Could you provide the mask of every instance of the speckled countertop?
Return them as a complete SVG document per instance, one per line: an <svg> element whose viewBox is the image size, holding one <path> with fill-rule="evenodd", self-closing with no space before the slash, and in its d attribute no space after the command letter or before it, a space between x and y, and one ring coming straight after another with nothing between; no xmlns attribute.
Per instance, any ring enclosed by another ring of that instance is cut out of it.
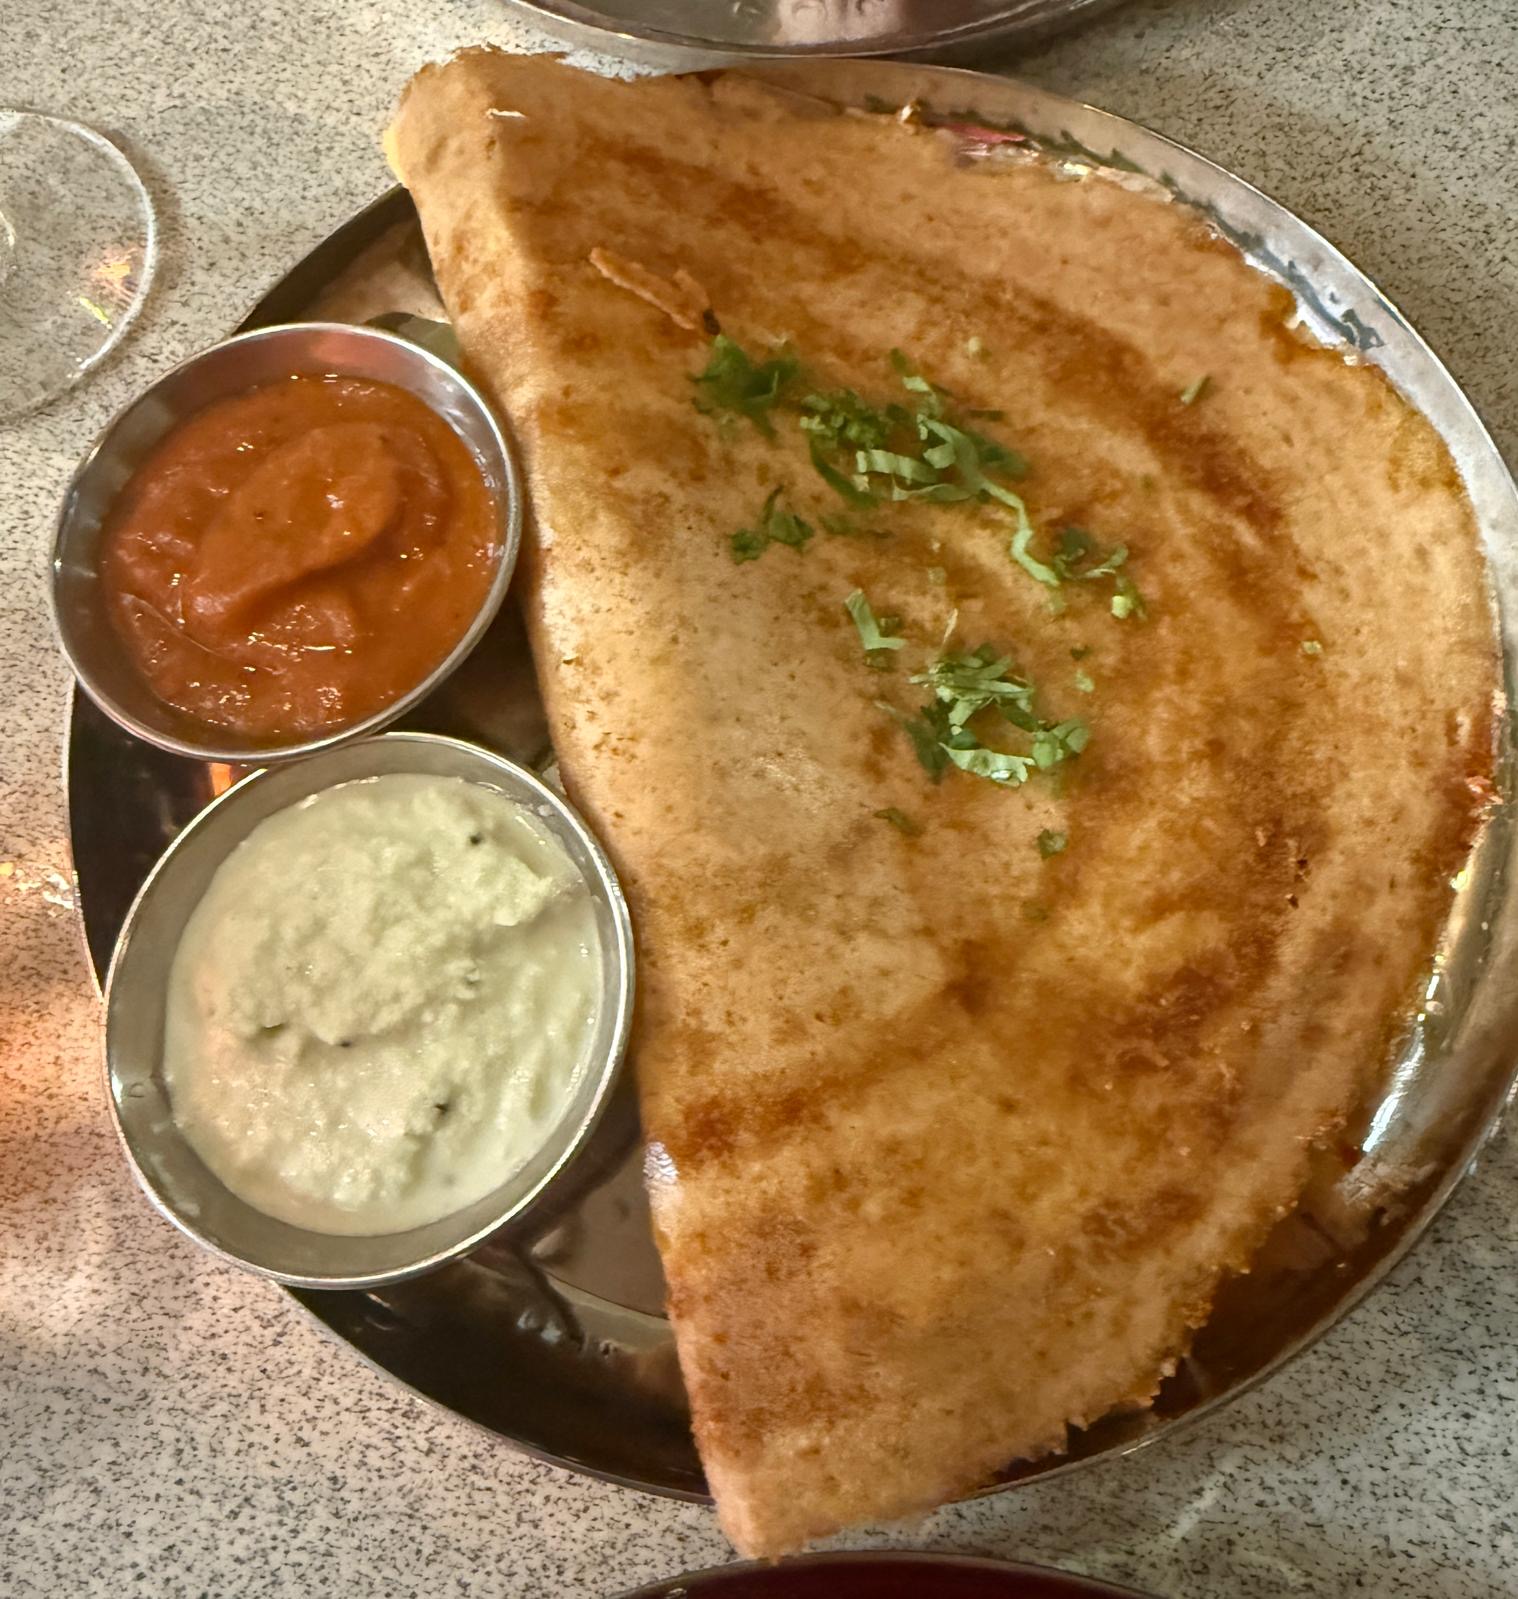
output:
<svg viewBox="0 0 1518 1599"><path fill-rule="evenodd" d="M728 1557L711 1516L541 1467L396 1388L322 1334L280 1292L215 1264L150 1214L119 1160L98 1084L98 1017L73 918L59 771L66 677L49 635L41 574L52 514L68 470L112 409L160 370L225 332L273 278L388 181L376 138L394 94L415 67L465 42L532 40L490 0L0 0L0 103L64 112L116 132L143 166L163 218L163 263L149 310L117 358L70 397L0 436L0 1591L7 1595L478 1595L584 1599ZM1414 1257L1346 1324L1281 1376L1206 1424L1133 1458L854 1541L1025 1556L1125 1580L1178 1598L1373 1593L1386 1599L1488 1599L1518 1593L1518 1149L1510 1135L1490 1153ZM1518 452L1518 31L1511 0L1140 0L1106 20L1036 51L1016 68L1036 82L1153 124L1230 166L1311 220L1385 287L1463 381L1512 461Z"/></svg>

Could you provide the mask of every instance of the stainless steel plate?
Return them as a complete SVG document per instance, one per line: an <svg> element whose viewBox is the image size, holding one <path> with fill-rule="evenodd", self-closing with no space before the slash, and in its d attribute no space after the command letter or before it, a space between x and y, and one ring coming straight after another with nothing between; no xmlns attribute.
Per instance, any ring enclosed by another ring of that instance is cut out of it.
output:
<svg viewBox="0 0 1518 1599"><path fill-rule="evenodd" d="M641 1189L636 1110L625 1095L599 1128L580 1188L529 1227L501 1232L469 1257L432 1275L377 1292L301 1292L296 1296L327 1326L391 1375L537 1455L605 1478L684 1498L705 1493L662 1303L662 1283ZM1131 1450L1234 1397L1314 1340L1348 1311L1420 1235L1493 1129L1512 1084L1518 1045L1518 893L1512 889L1512 800L1506 797L1453 898L1438 962L1394 1068L1341 1151L1329 1152L1299 1211L1276 1232L1250 1274L1224 1288L1212 1318L1151 1411L1110 1416L1073 1438L1068 1455L1009 1473L1007 1483L1074 1469L1087 1460ZM755 71L796 87L892 106L915 98L932 111L1020 129L1080 172L1098 163L1151 177L1196 206L1255 263L1291 288L1307 326L1379 365L1443 432L1477 510L1501 617L1509 695L1518 651L1518 492L1475 413L1439 363L1376 288L1312 230L1246 184L1179 146L1117 117L1005 80L938 69L860 62L766 64ZM89 950L102 971L128 903L162 847L234 773L186 761L131 741L79 695L74 702L68 780L74 853ZM409 197L395 190L338 230L264 297L245 326L306 315L394 321L394 313L439 314ZM510 604L465 667L409 719L409 724L478 740L529 763L549 757L546 732L518 615ZM1512 757L1504 727L1502 794L1512 795Z"/></svg>
<svg viewBox="0 0 1518 1599"><path fill-rule="evenodd" d="M1115 6L1121 0L507 0L508 4L566 42L588 48L613 49L630 58L665 68L689 65L691 52L762 58L829 55L882 56L927 52L956 55L994 40L1030 43Z"/></svg>

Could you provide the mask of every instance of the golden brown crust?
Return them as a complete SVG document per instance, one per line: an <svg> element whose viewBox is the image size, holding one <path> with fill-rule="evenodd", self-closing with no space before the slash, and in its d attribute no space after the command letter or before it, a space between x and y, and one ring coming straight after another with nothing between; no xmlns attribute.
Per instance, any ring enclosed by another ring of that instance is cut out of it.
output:
<svg viewBox="0 0 1518 1599"><path fill-rule="evenodd" d="M907 1514L975 1486L1008 1462L1060 1447L1067 1427L1151 1396L1229 1269L1241 1267L1305 1181L1308 1145L1335 1128L1384 1063L1395 1018L1428 960L1491 758L1494 636L1470 512L1442 443L1376 372L1307 346L1284 325L1288 300L1184 211L1102 181L958 167L943 136L881 118L825 117L733 77L610 83L540 60L475 51L416 80L398 113L398 149L466 355L518 429L538 520L525 594L562 771L622 868L638 926L643 994L636 1049L646 1128L669 1178L654 1184L656 1221L698 1441L727 1531L743 1551L771 1555L860 1520ZM707 341L595 270L598 247L669 282L688 272L740 343L788 340L831 382L888 393L884 351L899 345L968 404L1006 407L1008 433L1035 464L1025 490L1040 526L1076 521L1129 543L1151 619L1124 625L1083 594L1059 620L976 513L952 505L887 516L888 540L825 538L736 566L726 540L781 483L808 517L832 507L798 445L714 428L690 404ZM840 602L855 585L929 639L956 603L962 640L1010 646L1057 713L1089 716L1093 742L1064 783L1010 792L958 775L933 788L874 700L912 704L902 677L869 673ZM1033 840L1048 825L1069 830L1066 853L1043 862ZM890 805L926 823L910 840L874 817ZM1076 693L1070 649L1082 644L1096 693ZM1177 396L1205 372L1212 391L1188 407Z"/></svg>

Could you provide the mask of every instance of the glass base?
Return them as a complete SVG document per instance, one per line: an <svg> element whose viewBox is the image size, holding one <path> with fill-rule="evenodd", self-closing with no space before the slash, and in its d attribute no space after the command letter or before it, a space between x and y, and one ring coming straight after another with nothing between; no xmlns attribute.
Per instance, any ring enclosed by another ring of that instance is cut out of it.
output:
<svg viewBox="0 0 1518 1599"><path fill-rule="evenodd" d="M156 221L150 196L129 161L111 141L83 125L32 112L0 110L0 424L34 410L73 386L117 345L140 309L150 286L156 261Z"/></svg>

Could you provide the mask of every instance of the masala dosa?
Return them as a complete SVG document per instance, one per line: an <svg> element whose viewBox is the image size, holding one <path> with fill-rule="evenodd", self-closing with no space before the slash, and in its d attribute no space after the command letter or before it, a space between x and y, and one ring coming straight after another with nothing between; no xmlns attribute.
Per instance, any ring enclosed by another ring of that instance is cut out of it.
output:
<svg viewBox="0 0 1518 1599"><path fill-rule="evenodd" d="M641 999L635 1041L655 1222L696 1437L725 1528L744 1553L774 1555L847 1525L919 1511L1064 1443L1069 1428L1152 1398L1213 1300L1301 1192L1310 1157L1385 1069L1489 790L1497 685L1493 621L1473 517L1442 441L1375 370L1311 345L1288 326L1291 300L1179 204L1044 164L965 163L948 134L797 99L733 74L618 83L539 59L476 50L416 77L399 108L392 142L464 352L521 440L535 519L521 589L561 771L622 872L639 934ZM809 462L805 434L697 410L714 326L756 357L789 347L815 384L902 399L892 348L1027 458L1024 495L1043 551L1069 523L1122 543L1149 615L1115 617L1101 584L1051 592L1009 557L1006 528L978 504L881 503L861 536L828 536L821 518L844 507ZM922 696L907 680L952 623L954 640L1008 650L1050 714L1089 723L1088 747L1016 789L953 770L934 783L884 704L909 714ZM842 601L860 589L911 645L875 672ZM816 536L733 558L776 486Z"/></svg>

